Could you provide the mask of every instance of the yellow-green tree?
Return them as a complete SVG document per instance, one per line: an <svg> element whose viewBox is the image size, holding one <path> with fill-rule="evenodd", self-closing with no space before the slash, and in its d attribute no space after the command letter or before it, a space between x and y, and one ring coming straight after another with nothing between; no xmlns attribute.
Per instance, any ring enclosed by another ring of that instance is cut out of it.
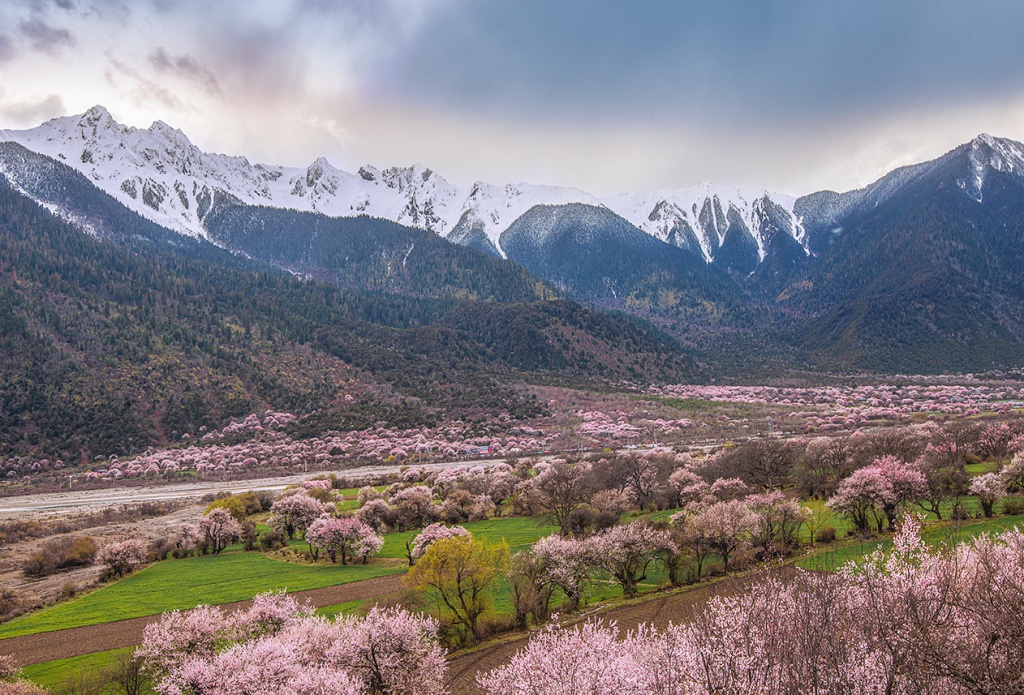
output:
<svg viewBox="0 0 1024 695"><path fill-rule="evenodd" d="M221 497L210 503L204 512L206 514L215 509L226 509L236 521L244 521L248 514L246 499L241 495L232 495ZM253 493L245 493L250 495Z"/></svg>
<svg viewBox="0 0 1024 695"><path fill-rule="evenodd" d="M409 571L407 581L418 589L432 592L451 613L453 623L464 628L475 639L479 638L479 620L490 604L492 585L498 573L507 570L509 554L507 543L488 545L467 535L439 539L430 545L425 553Z"/></svg>

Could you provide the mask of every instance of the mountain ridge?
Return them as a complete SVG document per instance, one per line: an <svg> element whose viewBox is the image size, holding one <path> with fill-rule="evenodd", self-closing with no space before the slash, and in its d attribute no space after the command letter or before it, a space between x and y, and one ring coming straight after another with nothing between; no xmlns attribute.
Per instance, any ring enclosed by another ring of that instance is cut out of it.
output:
<svg viewBox="0 0 1024 695"><path fill-rule="evenodd" d="M771 201L787 219L784 231L802 246L803 233L793 211L794 197L764 191L703 183L692 187L598 197L575 188L524 183L497 185L479 181L466 188L457 187L429 168L419 165L381 170L367 164L352 174L336 168L321 156L306 168L253 164L245 157L206 153L194 146L184 133L159 120L147 129L120 125L103 106L95 106L81 115L55 118L33 129L0 131L0 139L17 142L31 150L63 161L88 176L95 184L144 217L186 235L205 237L204 218L218 195L229 195L247 204L322 213L334 217L353 217L364 214L431 231L448 239L504 257L499 235L533 206L578 203L605 206L647 234L712 262L728 234L748 236L758 250L758 263L764 258L765 240L762 233L764 201Z"/></svg>
<svg viewBox="0 0 1024 695"><path fill-rule="evenodd" d="M83 118L54 119L47 128L57 134L34 144L71 164L76 178L58 174L58 160L13 142L0 142L0 165L34 199L83 228L110 234L80 202L92 189L153 213L184 211L203 224L193 235L182 235L152 222L141 240L120 238L120 244L191 245L196 253L213 253L207 239L238 255L347 288L423 298L512 302L563 296L649 319L675 336L708 368L730 374L777 370L958 371L1020 366L1024 361L1024 282L1017 280L1024 255L1024 144L983 134L930 161L902 167L853 192L821 191L795 199L704 183L686 192L665 190L622 197L632 217L583 192L555 187L475 185L461 192L427 167L380 170L367 166L350 175L322 160L290 172L193 149L183 134L160 122L144 132L118 125L103 109L93 109ZM323 211L351 192L382 194L336 218ZM281 191L315 210L270 206ZM246 200L219 186L224 183L251 186ZM193 176L220 166L220 179ZM162 171L170 178L143 180L142 174ZM4 137L24 140L36 129ZM232 167L245 170L229 182Z"/></svg>

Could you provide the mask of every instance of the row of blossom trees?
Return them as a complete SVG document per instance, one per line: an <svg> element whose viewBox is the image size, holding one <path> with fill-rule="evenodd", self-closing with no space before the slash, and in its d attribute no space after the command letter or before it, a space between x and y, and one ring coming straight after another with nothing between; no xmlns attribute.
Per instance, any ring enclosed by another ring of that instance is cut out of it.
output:
<svg viewBox="0 0 1024 695"><path fill-rule="evenodd" d="M878 551L863 568L834 574L799 572L794 576L768 576L732 597L715 597L694 620L658 631L647 625L624 635L612 624L589 623L570 629L547 627L507 664L479 677L480 686L490 695L534 695L540 693L572 693L576 695L760 695L768 693L806 693L815 695L948 693L952 695L1020 693L1024 682L1024 534L1015 529L998 538L982 537L953 550L933 551L922 544L917 521L908 516L888 557Z"/></svg>

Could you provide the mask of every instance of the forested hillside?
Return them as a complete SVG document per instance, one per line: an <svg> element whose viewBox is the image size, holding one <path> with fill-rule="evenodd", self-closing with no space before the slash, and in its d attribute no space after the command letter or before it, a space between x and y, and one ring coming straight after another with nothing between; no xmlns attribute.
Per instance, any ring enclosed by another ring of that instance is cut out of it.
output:
<svg viewBox="0 0 1024 695"><path fill-rule="evenodd" d="M85 235L5 185L0 187L0 454L38 453L73 460L137 451L151 444L172 442L264 407L303 413L335 407L346 393L357 392L380 405L380 420L398 416L404 425L446 417L505 412L517 417L540 412L530 397L505 385L542 374L587 379L692 379L695 368L674 342L648 325L606 315L568 302L509 304L459 302L359 292L257 266L214 249L207 253L146 242L131 248ZM522 321L534 325L533 341L524 345L516 332L487 330L495 323ZM138 239L122 223L118 238ZM603 356L593 363L578 357L590 353Z"/></svg>
<svg viewBox="0 0 1024 695"><path fill-rule="evenodd" d="M234 200L214 205L203 221L211 239L227 247L296 272L346 287L416 296L502 301L529 301L557 297L553 287L537 279L521 266L447 241L430 232L367 216L335 218L313 213L243 205Z"/></svg>

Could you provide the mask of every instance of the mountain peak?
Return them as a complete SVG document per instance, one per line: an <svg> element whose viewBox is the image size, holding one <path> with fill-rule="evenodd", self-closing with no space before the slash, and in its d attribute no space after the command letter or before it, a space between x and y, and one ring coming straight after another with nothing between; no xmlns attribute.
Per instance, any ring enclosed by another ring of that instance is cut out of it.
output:
<svg viewBox="0 0 1024 695"><path fill-rule="evenodd" d="M77 129L85 138L89 132L94 136L100 133L117 130L123 127L112 117L108 110L101 105L95 105L78 117L71 117L55 119L51 122L56 124L62 121L67 124L62 129L69 126L72 130Z"/></svg>
<svg viewBox="0 0 1024 695"><path fill-rule="evenodd" d="M151 136L162 139L173 144L184 151L186 151L194 147L190 139L186 136L184 132L171 126L160 120L153 122L147 131Z"/></svg>
<svg viewBox="0 0 1024 695"><path fill-rule="evenodd" d="M164 132L178 134L183 136L184 134L181 130L174 128L161 120L156 120L151 125L149 129L150 132Z"/></svg>
<svg viewBox="0 0 1024 695"><path fill-rule="evenodd" d="M1024 146L1019 142L1006 138L997 137L983 132L968 143L968 149L973 152L984 151L995 154L1000 159L1010 161L1024 159Z"/></svg>
<svg viewBox="0 0 1024 695"><path fill-rule="evenodd" d="M980 202L987 172L996 171L1013 174L1019 177L1024 175L1024 144L1008 139L996 137L983 133L971 141L966 148L972 171L970 180L961 180L961 186Z"/></svg>
<svg viewBox="0 0 1024 695"><path fill-rule="evenodd" d="M80 121L97 122L106 121L113 122L115 121L107 109L101 105L94 105L82 114Z"/></svg>

